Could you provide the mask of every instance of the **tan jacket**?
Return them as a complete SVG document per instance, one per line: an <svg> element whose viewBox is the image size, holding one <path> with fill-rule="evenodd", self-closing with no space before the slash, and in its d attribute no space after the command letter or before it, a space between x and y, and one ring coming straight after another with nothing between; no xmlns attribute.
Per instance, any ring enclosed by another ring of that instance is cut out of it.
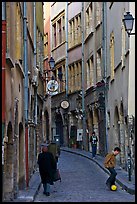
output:
<svg viewBox="0 0 137 204"><path fill-rule="evenodd" d="M115 167L116 163L116 158L114 154L115 153L108 153L105 158L104 163L105 168L111 168Z"/></svg>

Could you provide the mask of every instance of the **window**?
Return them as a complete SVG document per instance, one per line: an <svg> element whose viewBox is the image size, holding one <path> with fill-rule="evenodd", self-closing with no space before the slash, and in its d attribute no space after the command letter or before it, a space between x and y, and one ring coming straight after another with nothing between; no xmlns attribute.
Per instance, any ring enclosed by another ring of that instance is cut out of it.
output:
<svg viewBox="0 0 137 204"><path fill-rule="evenodd" d="M48 34L47 32L44 36L44 55L45 57L48 56Z"/></svg>
<svg viewBox="0 0 137 204"><path fill-rule="evenodd" d="M81 60L80 62L76 62L70 65L72 66L69 66L69 72L68 76L69 76L68 80L69 84L69 92L73 92L81 89L82 76L81 73Z"/></svg>
<svg viewBox="0 0 137 204"><path fill-rule="evenodd" d="M110 60L111 74L111 82L114 78L114 33L112 32L110 36Z"/></svg>
<svg viewBox="0 0 137 204"><path fill-rule="evenodd" d="M61 43L65 41L65 18L64 13L61 13L54 21L52 25L53 41L53 46L52 44L53 48L54 48L61 44Z"/></svg>
<svg viewBox="0 0 137 204"><path fill-rule="evenodd" d="M94 65L93 54L90 59L90 82L91 86L94 86Z"/></svg>
<svg viewBox="0 0 137 204"><path fill-rule="evenodd" d="M100 48L97 52L97 66L96 64L97 68L97 83L99 80L100 82L102 78L101 75L102 75L101 72L101 50Z"/></svg>
<svg viewBox="0 0 137 204"><path fill-rule="evenodd" d="M61 92L63 88L63 85L61 81L62 79L61 72L62 74L62 67L59 67L57 70L57 74L56 74L58 78L59 88L59 92Z"/></svg>
<svg viewBox="0 0 137 204"><path fill-rule="evenodd" d="M69 37L68 42L69 40L69 46L68 44L69 48L70 48L80 43L81 43L81 14L78 14L78 15L74 17L74 18L69 21Z"/></svg>
<svg viewBox="0 0 137 204"><path fill-rule="evenodd" d="M125 48L126 50L125 46L126 48L125 42L126 44L125 37L125 27L123 23L122 26L122 51L121 56L122 68L126 67L125 66L125 53L126 51Z"/></svg>
<svg viewBox="0 0 137 204"><path fill-rule="evenodd" d="M62 40L62 32L61 23L61 19L59 19L58 24L58 36L59 34L58 39L58 43L61 44Z"/></svg>
<svg viewBox="0 0 137 204"><path fill-rule="evenodd" d="M63 15L62 20L62 41L65 41L65 17Z"/></svg>
<svg viewBox="0 0 137 204"><path fill-rule="evenodd" d="M88 59L87 64L87 88L91 87L90 86L90 63Z"/></svg>
<svg viewBox="0 0 137 204"><path fill-rule="evenodd" d="M93 81L94 73L93 66L94 68L93 63L93 55L87 62L87 88L88 88L94 85Z"/></svg>
<svg viewBox="0 0 137 204"><path fill-rule="evenodd" d="M99 23L100 25L101 19L101 2L96 2L96 27Z"/></svg>
<svg viewBox="0 0 137 204"><path fill-rule="evenodd" d="M21 16L21 12L19 3L17 3L16 6L16 27L15 25L16 29L16 48L17 52L16 53L16 57L18 60L22 59L23 50L22 41L23 37L23 33L21 31L22 21L20 20L22 20Z"/></svg>
<svg viewBox="0 0 137 204"><path fill-rule="evenodd" d="M53 47L56 47L57 45L56 32L56 22L53 26L53 39L54 37L53 41L54 45L53 43Z"/></svg>
<svg viewBox="0 0 137 204"><path fill-rule="evenodd" d="M92 16L93 14L92 7L92 3L90 3L90 4L86 11L86 38L92 31L93 33L93 20Z"/></svg>
<svg viewBox="0 0 137 204"><path fill-rule="evenodd" d="M69 48L70 48L72 44L72 21L70 21L69 24L69 35L68 39L69 45L68 44Z"/></svg>

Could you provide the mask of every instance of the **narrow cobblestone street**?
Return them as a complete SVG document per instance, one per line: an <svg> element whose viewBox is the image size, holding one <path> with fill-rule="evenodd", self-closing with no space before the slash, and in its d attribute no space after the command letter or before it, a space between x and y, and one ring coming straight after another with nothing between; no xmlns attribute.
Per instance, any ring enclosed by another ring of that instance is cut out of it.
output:
<svg viewBox="0 0 137 204"><path fill-rule="evenodd" d="M78 155L76 155L66 152L61 152L60 158L59 159L58 166L60 170L62 181L58 181L52 186L51 187L51 195L47 198L43 193L43 186L41 185L40 189L37 194L34 202L135 202L135 196L130 194L125 191L123 191L118 185L118 190L116 191L110 191L106 188L105 183L106 180L108 176L104 173L104 171L100 168L93 162L92 161Z"/></svg>

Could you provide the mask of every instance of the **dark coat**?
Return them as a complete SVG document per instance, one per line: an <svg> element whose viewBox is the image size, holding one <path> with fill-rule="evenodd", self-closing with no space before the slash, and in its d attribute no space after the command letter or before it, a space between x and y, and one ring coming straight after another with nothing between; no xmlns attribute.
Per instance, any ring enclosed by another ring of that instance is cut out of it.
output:
<svg viewBox="0 0 137 204"><path fill-rule="evenodd" d="M92 145L97 145L98 140L97 136L93 136L93 134L90 138L90 141Z"/></svg>
<svg viewBox="0 0 137 204"><path fill-rule="evenodd" d="M53 172L56 170L57 166L56 162L52 153L48 152L43 152L38 155L38 160L39 170L41 178L42 183L51 183L49 184L53 185Z"/></svg>

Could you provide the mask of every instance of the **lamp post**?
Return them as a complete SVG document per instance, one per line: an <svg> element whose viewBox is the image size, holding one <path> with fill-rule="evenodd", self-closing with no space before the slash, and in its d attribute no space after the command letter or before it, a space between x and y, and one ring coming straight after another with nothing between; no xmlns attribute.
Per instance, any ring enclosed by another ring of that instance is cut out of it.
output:
<svg viewBox="0 0 137 204"><path fill-rule="evenodd" d="M133 29L134 21L134 19L131 13L130 15L130 12L126 12L126 15L125 13L123 21L125 28L125 29L128 35L129 38L131 34L132 35L135 35L135 33L131 33ZM128 180L131 181L131 177L132 173L131 171L133 167L132 164L131 148L130 145L131 145L129 141L127 142L129 142L128 146L127 159L127 166L128 176ZM133 73L134 72L132 71L136 69L135 68L134 64L132 64L132 60L133 59L129 60L129 67L133 67L132 68L134 69L133 70L131 68L129 70L129 75L132 75ZM132 44L131 42L131 49L132 48L130 52L131 52L130 57L131 55L134 60L135 55L134 57L135 52L134 54L134 48ZM128 123L129 133L130 136L130 127L132 123L133 125L133 122L131 122L131 118L130 117ZM131 41L130 39L130 43ZM131 81L130 79L129 81ZM130 86L129 87L130 89Z"/></svg>
<svg viewBox="0 0 137 204"><path fill-rule="evenodd" d="M125 29L129 37L131 36L129 35L135 35L135 33L131 33L133 29L134 19L131 13L130 15L130 12L126 12L126 15L125 13L123 21L124 23Z"/></svg>

